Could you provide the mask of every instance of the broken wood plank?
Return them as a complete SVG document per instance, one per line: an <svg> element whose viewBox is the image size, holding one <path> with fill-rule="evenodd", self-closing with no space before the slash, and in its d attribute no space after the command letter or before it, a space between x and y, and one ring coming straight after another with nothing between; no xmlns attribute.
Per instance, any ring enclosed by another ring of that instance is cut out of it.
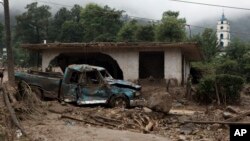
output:
<svg viewBox="0 0 250 141"><path fill-rule="evenodd" d="M248 112L245 112L241 114L234 117L230 118L224 121L226 122L230 122L237 121L249 115L250 115L250 111L246 111Z"/></svg>
<svg viewBox="0 0 250 141"><path fill-rule="evenodd" d="M106 117L98 115L91 115L90 117L103 119L103 120L107 121L118 122L122 123L123 121L115 119L113 119Z"/></svg>
<svg viewBox="0 0 250 141"><path fill-rule="evenodd" d="M154 123L150 121L146 126L144 130L147 134L149 132L152 131L153 128L155 124Z"/></svg>
<svg viewBox="0 0 250 141"><path fill-rule="evenodd" d="M224 124L233 125L237 124L242 125L250 125L250 122L233 122L219 121L184 121L184 123L188 123L203 124Z"/></svg>

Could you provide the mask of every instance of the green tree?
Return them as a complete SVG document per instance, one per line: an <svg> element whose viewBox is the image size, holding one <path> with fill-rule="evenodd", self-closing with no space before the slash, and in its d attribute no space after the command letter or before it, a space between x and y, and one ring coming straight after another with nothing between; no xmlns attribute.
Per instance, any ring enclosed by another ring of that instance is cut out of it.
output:
<svg viewBox="0 0 250 141"><path fill-rule="evenodd" d="M70 21L68 21L64 22L61 28L61 31L59 37L60 35L60 41L65 42L81 42L84 35L84 31L83 26L79 23L76 22L72 20Z"/></svg>
<svg viewBox="0 0 250 141"><path fill-rule="evenodd" d="M154 26L152 25L146 25L144 26L139 26L135 34L136 40L141 41L154 41L155 37Z"/></svg>
<svg viewBox="0 0 250 141"><path fill-rule="evenodd" d="M73 5L75 6L71 9L71 18L73 19L70 19L78 23L80 22L81 14L82 7L81 6L76 4L77 5Z"/></svg>
<svg viewBox="0 0 250 141"><path fill-rule="evenodd" d="M136 41L136 33L138 29L139 25L138 25L136 20L132 20L132 21L125 23L118 33L118 40L121 41L132 42Z"/></svg>
<svg viewBox="0 0 250 141"><path fill-rule="evenodd" d="M168 12L164 12L162 18L161 23L157 26L156 31L156 39L159 41L176 42L182 41L184 40L186 36L185 29L186 20L183 18L178 18L179 14L179 12L167 11Z"/></svg>
<svg viewBox="0 0 250 141"><path fill-rule="evenodd" d="M59 10L55 15L51 23L49 32L50 32L49 37L51 41L56 41L54 40L61 41L63 41L60 38L60 34L57 34L61 32L62 26L63 25L65 21L67 21L71 20L71 12L67 9L63 7L64 8L59 9Z"/></svg>
<svg viewBox="0 0 250 141"><path fill-rule="evenodd" d="M49 18L51 17L51 13L49 11L50 7L46 5L38 6L37 2L33 2L35 3L28 4L26 7L26 9L27 11L20 15L16 17L17 22L16 29L16 37L22 41L22 42L31 43L39 43L43 40L48 38L49 22Z"/></svg>
<svg viewBox="0 0 250 141"><path fill-rule="evenodd" d="M201 35L197 34L199 35L194 36L192 40L198 42L200 45L202 49L205 59L205 61L211 61L216 55L219 51L219 48L218 47L216 33L211 29L207 29L209 28L205 29Z"/></svg>
<svg viewBox="0 0 250 141"><path fill-rule="evenodd" d="M82 10L81 15L81 22L85 30L84 39L82 40L86 42L97 41L107 41L108 39L112 39L109 41L114 41L115 38L117 34L123 23L122 23L121 19L122 13L124 11L119 11L111 8L107 6L101 7L95 4L89 4Z"/></svg>
<svg viewBox="0 0 250 141"><path fill-rule="evenodd" d="M236 39L232 41L230 45L225 49L227 50L225 50L228 57L234 60L236 60L240 62L241 61L244 54L248 51L249 51L249 48L246 43L243 42L238 39Z"/></svg>

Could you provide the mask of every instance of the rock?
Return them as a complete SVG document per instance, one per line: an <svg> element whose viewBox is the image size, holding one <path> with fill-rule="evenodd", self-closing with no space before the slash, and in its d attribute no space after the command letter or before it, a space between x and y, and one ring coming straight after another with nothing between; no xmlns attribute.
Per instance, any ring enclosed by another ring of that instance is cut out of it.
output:
<svg viewBox="0 0 250 141"><path fill-rule="evenodd" d="M223 117L226 119L234 117L233 116L231 113L227 112L223 112Z"/></svg>
<svg viewBox="0 0 250 141"><path fill-rule="evenodd" d="M188 101L185 99L182 99L178 100L178 102L185 105L185 103L186 105Z"/></svg>
<svg viewBox="0 0 250 141"><path fill-rule="evenodd" d="M214 124L210 126L210 128L213 132L214 131L220 128L221 125L219 124Z"/></svg>
<svg viewBox="0 0 250 141"><path fill-rule="evenodd" d="M188 120L189 120L191 119L187 116L180 116L179 118L178 116L178 121L181 123L183 123Z"/></svg>
<svg viewBox="0 0 250 141"><path fill-rule="evenodd" d="M180 135L178 139L178 141L186 141L186 137L184 135Z"/></svg>
<svg viewBox="0 0 250 141"><path fill-rule="evenodd" d="M235 108L231 106L227 106L226 109L228 112L235 113L235 114L239 113Z"/></svg>
<svg viewBox="0 0 250 141"><path fill-rule="evenodd" d="M172 99L169 93L165 92L159 92L152 94L152 95L148 100L147 107L148 107L153 110L158 112L169 113L169 112L172 107Z"/></svg>
<svg viewBox="0 0 250 141"><path fill-rule="evenodd" d="M146 107L143 107L143 111L146 113L148 113L152 112L152 110Z"/></svg>
<svg viewBox="0 0 250 141"><path fill-rule="evenodd" d="M186 124L180 127L180 133L183 134L187 135L191 134L194 130L195 129L195 125L193 123L189 123L187 124Z"/></svg>
<svg viewBox="0 0 250 141"><path fill-rule="evenodd" d="M182 104L178 102L174 103L173 102L173 107L183 107L183 104Z"/></svg>

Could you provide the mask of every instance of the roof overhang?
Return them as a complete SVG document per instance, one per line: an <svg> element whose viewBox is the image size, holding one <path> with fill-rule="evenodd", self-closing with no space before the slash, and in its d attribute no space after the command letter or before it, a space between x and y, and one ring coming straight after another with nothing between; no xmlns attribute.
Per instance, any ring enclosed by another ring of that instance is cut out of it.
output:
<svg viewBox="0 0 250 141"><path fill-rule="evenodd" d="M99 42L97 43L59 43L39 44L22 44L21 47L32 51L57 51L68 50L72 52L79 52L79 50L82 52L95 52L93 51L100 52L106 50L126 50L147 51L153 51L173 49L180 49L185 57L189 60L192 61L199 61L204 59L201 49L198 45L197 43L189 42L174 43L156 42L138 42L134 43L130 42L126 43L127 42Z"/></svg>

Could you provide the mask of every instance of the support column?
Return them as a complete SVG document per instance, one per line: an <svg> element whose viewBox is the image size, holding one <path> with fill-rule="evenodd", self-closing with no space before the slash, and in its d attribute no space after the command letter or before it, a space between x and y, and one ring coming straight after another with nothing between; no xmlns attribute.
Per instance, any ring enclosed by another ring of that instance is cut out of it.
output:
<svg viewBox="0 0 250 141"><path fill-rule="evenodd" d="M181 50L179 49L172 49L170 50L166 50L165 53L165 69L164 71L165 79L176 79L178 81L178 85L182 84L181 83L182 77L182 57Z"/></svg>

